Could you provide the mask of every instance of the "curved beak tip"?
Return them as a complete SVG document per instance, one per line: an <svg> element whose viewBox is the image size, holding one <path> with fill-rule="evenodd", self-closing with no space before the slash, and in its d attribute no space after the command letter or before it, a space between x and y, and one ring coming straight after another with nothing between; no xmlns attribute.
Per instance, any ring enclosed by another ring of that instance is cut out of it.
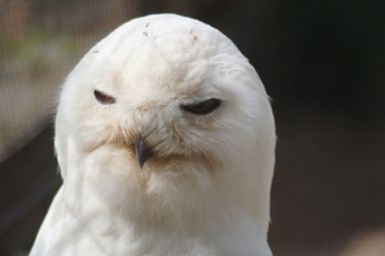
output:
<svg viewBox="0 0 385 256"><path fill-rule="evenodd" d="M153 152L150 147L147 146L143 137L141 136L140 136L136 139L135 144L135 151L138 163L139 163L140 168L143 168L144 164L153 154Z"/></svg>

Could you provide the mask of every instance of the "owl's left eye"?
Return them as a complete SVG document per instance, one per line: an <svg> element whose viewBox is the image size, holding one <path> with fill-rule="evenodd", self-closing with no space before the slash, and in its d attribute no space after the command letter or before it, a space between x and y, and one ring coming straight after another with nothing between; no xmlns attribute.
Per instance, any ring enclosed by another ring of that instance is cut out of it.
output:
<svg viewBox="0 0 385 256"><path fill-rule="evenodd" d="M116 100L115 98L104 93L98 90L94 90L94 95L97 100L101 103L104 104L112 104L116 102Z"/></svg>
<svg viewBox="0 0 385 256"><path fill-rule="evenodd" d="M199 115L203 115L208 114L212 112L221 105L221 100L213 98L204 101L192 104L182 105L181 106L182 109L188 112Z"/></svg>

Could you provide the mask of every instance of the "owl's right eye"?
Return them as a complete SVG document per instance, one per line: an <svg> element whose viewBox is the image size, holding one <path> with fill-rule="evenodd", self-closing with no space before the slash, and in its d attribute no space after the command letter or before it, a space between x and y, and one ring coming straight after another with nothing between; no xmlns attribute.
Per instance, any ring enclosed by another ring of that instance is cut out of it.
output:
<svg viewBox="0 0 385 256"><path fill-rule="evenodd" d="M201 102L190 104L185 105L181 105L181 108L184 110L197 115L204 115L208 114L212 112L220 106L221 102L221 100L214 98L212 98Z"/></svg>
<svg viewBox="0 0 385 256"><path fill-rule="evenodd" d="M104 93L98 90L94 90L94 95L97 100L102 104L113 104L117 101L116 100L115 98Z"/></svg>

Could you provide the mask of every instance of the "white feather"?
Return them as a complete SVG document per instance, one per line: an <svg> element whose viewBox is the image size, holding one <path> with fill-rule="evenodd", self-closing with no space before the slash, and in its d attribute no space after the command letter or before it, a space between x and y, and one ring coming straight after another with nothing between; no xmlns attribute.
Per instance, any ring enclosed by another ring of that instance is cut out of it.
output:
<svg viewBox="0 0 385 256"><path fill-rule="evenodd" d="M219 31L197 20L170 14L160 14L134 19L122 25L92 48L72 71L63 87L56 119L55 147L64 183L53 201L31 251L30 256L61 255L160 255L211 255L271 255L267 240L269 220L270 189L274 166L275 132L274 121L268 97L261 81L254 69L231 41ZM145 135L147 144L156 145L155 157L148 160L141 170L132 147L137 134ZM212 98L222 99L221 105L209 115L195 115L185 111L179 106ZM114 104L100 104L93 95L95 88L117 99Z"/></svg>

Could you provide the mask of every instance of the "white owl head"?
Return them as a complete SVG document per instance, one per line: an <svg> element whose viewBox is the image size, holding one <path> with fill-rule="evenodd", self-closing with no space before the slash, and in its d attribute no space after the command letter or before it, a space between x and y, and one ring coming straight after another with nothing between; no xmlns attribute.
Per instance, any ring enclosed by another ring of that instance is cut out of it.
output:
<svg viewBox="0 0 385 256"><path fill-rule="evenodd" d="M268 215L269 193L274 162L275 134L274 122L269 100L261 80L254 69L231 41L219 31L197 20L170 14L162 14L135 19L122 25L93 47L73 70L64 85L57 114L55 145L64 181L66 174L83 168L72 168L76 165L93 166L102 173L117 172L121 175L137 175L170 172L178 173L199 172L204 184L211 184L207 177L217 176L226 178L232 185L224 185L249 196L254 201L256 193L264 205L264 214Z"/></svg>
<svg viewBox="0 0 385 256"><path fill-rule="evenodd" d="M260 80L254 69L229 39L217 30L194 19L171 15L153 15L133 20L121 26L92 48L71 73L64 86L59 107L57 127L60 135L71 136L80 152L89 153L101 146L108 144L114 144L128 149L128 154L135 154L138 161L137 168L159 168L174 163L200 162L211 168L218 166L232 164L238 166L251 158L258 158L255 151L271 151L274 146L275 131L268 97Z"/></svg>

